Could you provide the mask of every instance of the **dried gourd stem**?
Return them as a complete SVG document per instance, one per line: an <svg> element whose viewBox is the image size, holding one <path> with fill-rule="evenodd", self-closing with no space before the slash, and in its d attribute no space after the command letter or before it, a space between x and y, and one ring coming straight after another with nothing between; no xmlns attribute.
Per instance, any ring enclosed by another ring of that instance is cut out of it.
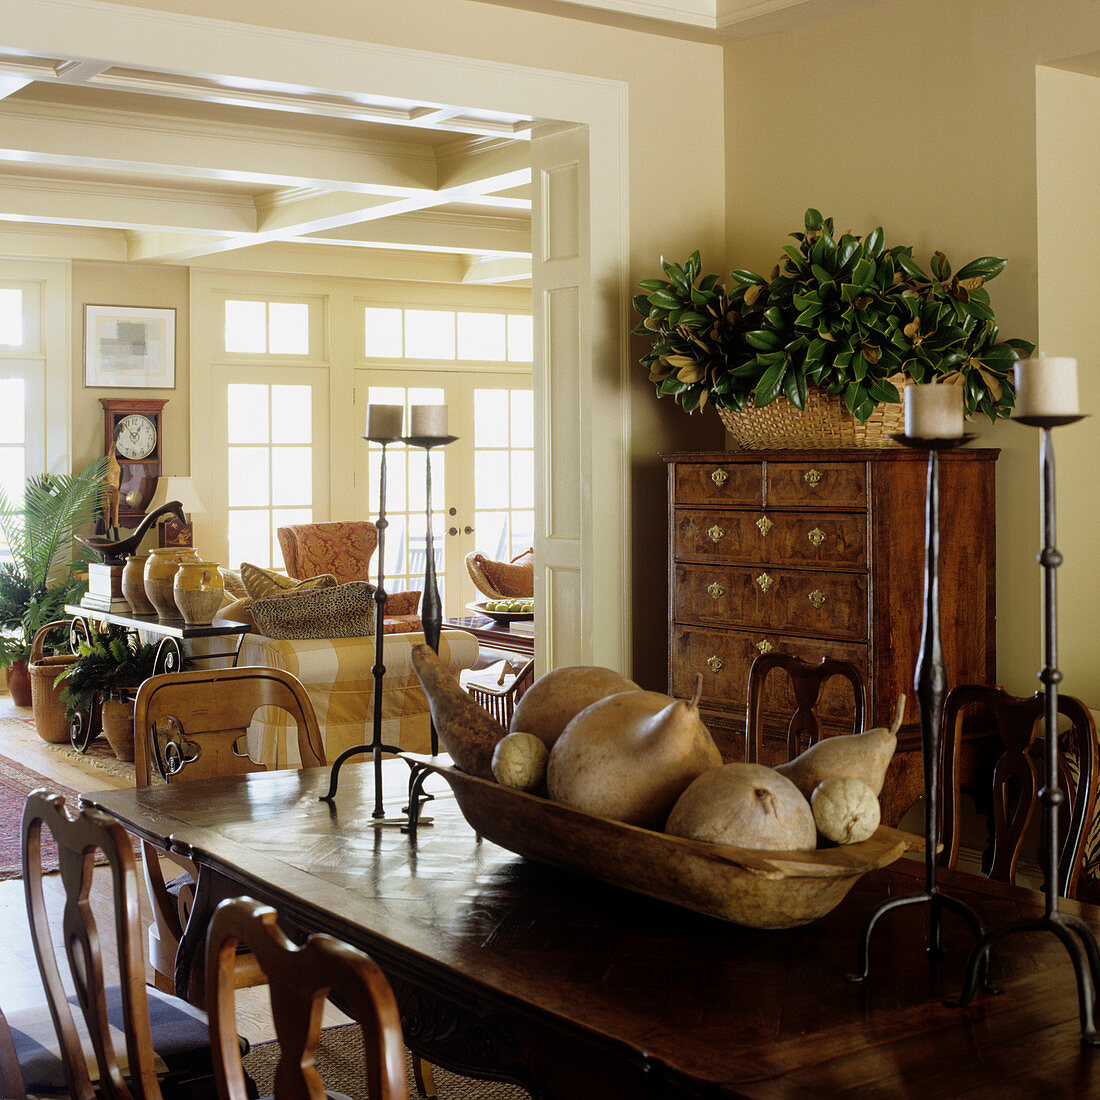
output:
<svg viewBox="0 0 1100 1100"><path fill-rule="evenodd" d="M696 674L695 689L688 706L697 711L703 688L703 677L701 673Z"/></svg>
<svg viewBox="0 0 1100 1100"><path fill-rule="evenodd" d="M778 817L777 803L774 793L769 789L765 787L755 787L753 793L760 803L763 811Z"/></svg>
<svg viewBox="0 0 1100 1100"><path fill-rule="evenodd" d="M898 700L895 717L890 729L891 734L896 735L902 723L906 700L906 695L900 692Z"/></svg>

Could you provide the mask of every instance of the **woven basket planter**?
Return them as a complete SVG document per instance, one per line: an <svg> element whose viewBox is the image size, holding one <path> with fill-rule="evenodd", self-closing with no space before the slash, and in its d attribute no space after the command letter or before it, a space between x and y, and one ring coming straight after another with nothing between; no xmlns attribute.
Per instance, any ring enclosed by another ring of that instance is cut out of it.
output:
<svg viewBox="0 0 1100 1100"><path fill-rule="evenodd" d="M30 678L32 702L36 730L41 738L50 743L58 744L68 742L70 738L70 724L66 714L66 707L60 696L60 690L54 683L57 677L78 659L76 655L43 656L43 646L46 635L54 628L68 628L69 624L66 619L48 624L37 631L32 642L32 649L28 666Z"/></svg>
<svg viewBox="0 0 1100 1100"><path fill-rule="evenodd" d="M781 396L763 408L748 406L737 412L726 409L717 410L724 425L740 449L793 449L874 448L899 446L889 435L904 432L904 404L879 404L863 425L848 410L842 398L811 387L804 410L799 410L785 397ZM901 391L905 380L900 375L890 379Z"/></svg>

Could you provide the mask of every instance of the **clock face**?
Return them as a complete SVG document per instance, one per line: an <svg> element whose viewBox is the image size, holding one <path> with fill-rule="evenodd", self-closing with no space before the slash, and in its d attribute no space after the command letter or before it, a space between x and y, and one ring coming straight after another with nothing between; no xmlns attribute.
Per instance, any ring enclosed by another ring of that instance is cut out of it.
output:
<svg viewBox="0 0 1100 1100"><path fill-rule="evenodd" d="M146 416L134 413L121 418L116 425L116 449L121 456L135 460L144 458L150 455L156 447L157 437L155 424Z"/></svg>

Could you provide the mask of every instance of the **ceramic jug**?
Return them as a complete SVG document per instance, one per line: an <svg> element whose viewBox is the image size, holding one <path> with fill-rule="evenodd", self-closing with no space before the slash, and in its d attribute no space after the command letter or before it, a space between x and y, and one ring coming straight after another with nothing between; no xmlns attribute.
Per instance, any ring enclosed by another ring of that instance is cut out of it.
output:
<svg viewBox="0 0 1100 1100"><path fill-rule="evenodd" d="M174 599L173 584L175 574L182 560L197 561L198 555L194 548L159 548L151 551L145 564L144 577L144 585L145 595L154 607L159 618L166 619L178 619L180 614Z"/></svg>
<svg viewBox="0 0 1100 1100"><path fill-rule="evenodd" d="M173 592L175 604L187 625L205 625L210 623L223 603L224 582L216 562L193 560L182 560L174 575Z"/></svg>
<svg viewBox="0 0 1100 1100"><path fill-rule="evenodd" d="M148 555L132 555L127 558L121 577L121 590L134 615L151 615L156 613L156 609L146 595L144 585L144 572Z"/></svg>

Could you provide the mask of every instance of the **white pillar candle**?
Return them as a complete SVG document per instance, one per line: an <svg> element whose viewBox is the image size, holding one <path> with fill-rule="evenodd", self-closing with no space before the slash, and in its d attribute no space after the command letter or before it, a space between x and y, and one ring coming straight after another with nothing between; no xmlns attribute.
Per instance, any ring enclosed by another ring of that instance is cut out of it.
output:
<svg viewBox="0 0 1100 1100"><path fill-rule="evenodd" d="M921 385L911 384L904 386L904 412L905 434L909 437L928 439L959 438L963 433L962 387L950 384L934 383Z"/></svg>
<svg viewBox="0 0 1100 1100"><path fill-rule="evenodd" d="M439 438L447 436L447 405L413 405L411 409L411 420L410 437L430 437Z"/></svg>
<svg viewBox="0 0 1100 1100"><path fill-rule="evenodd" d="M371 404L368 408L366 435L370 439L396 439L401 438L402 432L403 410L402 405Z"/></svg>
<svg viewBox="0 0 1100 1100"><path fill-rule="evenodd" d="M1014 369L1015 383L1017 393L1014 415L1039 417L1077 415L1079 411L1077 368L1077 359L1065 357L1037 357L1017 362Z"/></svg>

